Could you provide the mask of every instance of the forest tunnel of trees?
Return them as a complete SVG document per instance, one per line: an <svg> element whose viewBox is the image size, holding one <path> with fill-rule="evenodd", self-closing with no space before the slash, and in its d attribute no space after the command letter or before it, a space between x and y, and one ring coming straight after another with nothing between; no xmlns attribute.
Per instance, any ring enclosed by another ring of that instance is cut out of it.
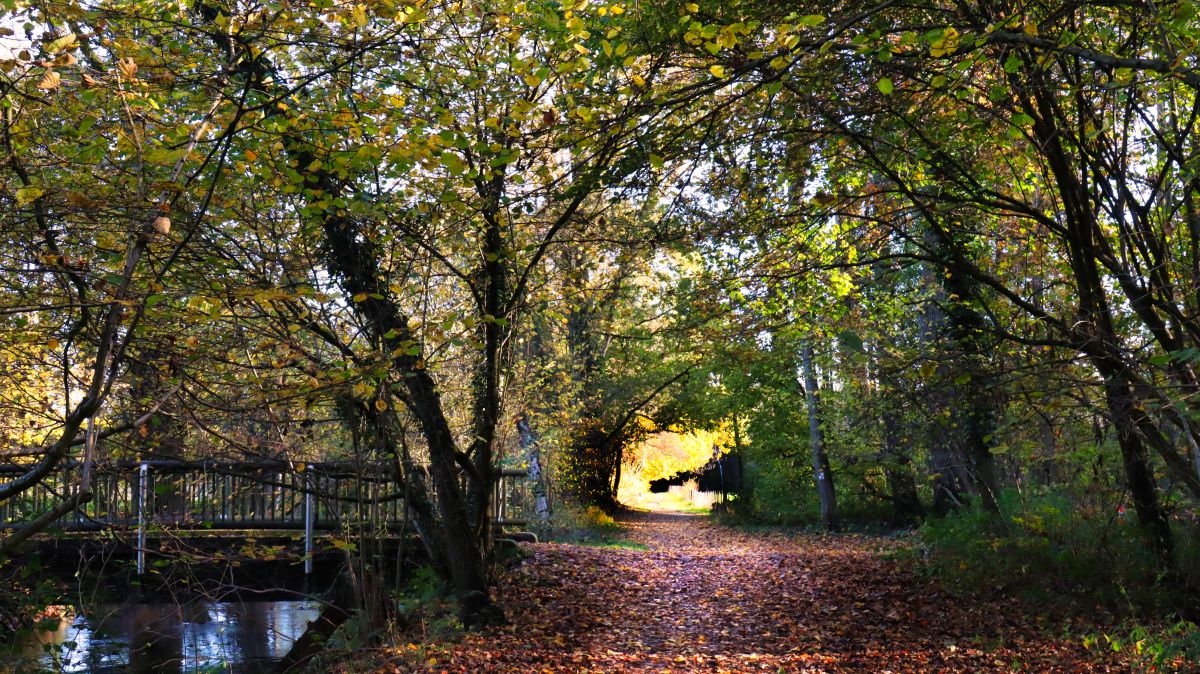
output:
<svg viewBox="0 0 1200 674"><path fill-rule="evenodd" d="M351 461L387 466L422 554L470 628L504 621L492 599L495 489L502 469L527 470L535 525L590 507L620 509L623 489L701 467L718 455L737 456L739 478L722 514L737 521L847 528L872 523L920 529L948 568L993 568L1015 557L1045 560L1057 583L1144 587L1160 608L1195 619L1200 595L1200 20L1192 2L872 3L295 0L10 0L0 7L0 459L7 465L0 501L27 519L0 538L0 611L18 614L43 600L22 590L21 550L93 499L92 467L128 460ZM364 525L351 532L358 607L385 624L394 580L373 571L369 556L387 532ZM65 464L82 467L52 503L30 499Z"/></svg>

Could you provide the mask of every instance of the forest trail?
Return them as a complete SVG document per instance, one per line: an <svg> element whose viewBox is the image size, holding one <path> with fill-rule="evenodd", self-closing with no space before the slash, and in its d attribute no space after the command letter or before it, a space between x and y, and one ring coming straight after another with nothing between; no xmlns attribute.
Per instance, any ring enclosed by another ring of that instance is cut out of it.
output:
<svg viewBox="0 0 1200 674"><path fill-rule="evenodd" d="M878 538L745 532L713 525L704 517L661 513L637 513L625 519L626 537L643 549L543 543L529 547L533 555L503 577L498 591L512 624L468 637L457 643L423 649L421 659L428 672L813 672L1128 672L1128 668L1085 651L1076 637L1069 642L1051 639L1037 630L1014 601L958 601L888 558L896 544Z"/></svg>

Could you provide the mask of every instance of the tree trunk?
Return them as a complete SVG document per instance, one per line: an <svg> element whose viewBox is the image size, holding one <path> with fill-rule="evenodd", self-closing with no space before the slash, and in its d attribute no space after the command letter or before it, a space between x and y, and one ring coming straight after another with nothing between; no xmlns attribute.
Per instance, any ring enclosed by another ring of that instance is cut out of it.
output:
<svg viewBox="0 0 1200 674"><path fill-rule="evenodd" d="M804 392L808 416L812 463L820 504L821 522L826 529L833 530L837 528L836 498L832 473L826 450L816 373L813 364L811 343L806 339L800 346L800 350L804 380Z"/></svg>
<svg viewBox="0 0 1200 674"><path fill-rule="evenodd" d="M1103 378L1106 400L1118 437L1126 478L1141 527L1146 533L1162 567L1174 570L1173 540L1169 522L1157 498L1157 490L1148 460L1143 434L1148 431L1158 435L1124 373L1126 367L1105 288L1098 265L1103 235L1092 206L1092 200L1083 178L1075 172L1056 124L1056 109L1045 81L1039 76L1028 82L1018 81L1014 75L1011 79L1025 106L1034 114L1033 130L1054 180L1062 204L1066 226L1064 236L1078 301L1081 347Z"/></svg>
<svg viewBox="0 0 1200 674"><path fill-rule="evenodd" d="M529 463L528 479L532 482L532 488L536 515L543 521L548 520L550 512L547 490L540 458L540 448L527 416L522 414L517 423L520 445Z"/></svg>
<svg viewBox="0 0 1200 674"><path fill-rule="evenodd" d="M965 470L964 462L958 454L949 425L951 402L944 387L931 380L922 367L924 380L922 387L925 393L924 400L928 422L925 435L928 448L929 469L933 477L933 496L931 506L932 514L940 517L963 506L971 488L969 476ZM935 295L918 315L918 340L925 350L932 352L936 350L945 322L945 317ZM934 268L930 265L924 265L921 275L924 283L939 288ZM932 241L934 236L926 232L927 237ZM942 372L940 378L946 378L946 373Z"/></svg>
<svg viewBox="0 0 1200 674"><path fill-rule="evenodd" d="M900 418L894 410L885 410L882 415L882 453L881 459L887 481L889 493L897 520L910 520L924 515L924 508L921 503L912 469L912 461L901 448Z"/></svg>
<svg viewBox="0 0 1200 674"><path fill-rule="evenodd" d="M1139 525L1149 538L1160 559L1170 567L1174 566L1173 561L1174 543L1168 519L1157 497L1157 489L1152 471L1149 466L1148 455L1135 417L1140 413L1138 404L1128 387L1107 376L1104 386L1107 403L1117 431L1127 485L1134 504Z"/></svg>
<svg viewBox="0 0 1200 674"><path fill-rule="evenodd" d="M442 569L459 603L462 621L468 628L504 621L503 613L488 597L487 530L486 516L492 485L491 447L498 417L499 347L499 310L484 325L485 352L481 356L481 383L476 392L475 460L457 447L435 380L425 368L424 356L411 347L420 344L387 281L380 263L384 256L368 229L372 226L386 227L386 223L365 221L341 209L325 208L326 201L346 197L354 188L321 160L320 147L291 106L279 102L264 109L264 116L290 120L280 138L287 156L296 167L303 185L300 194L313 208L310 216L320 232L325 265L329 275L337 281L348 298L364 298L360 301L348 302L381 352L390 354L390 371L406 394L401 399L418 422L430 456L429 472L437 506L436 534L425 530L424 545L441 549ZM247 44L234 42L222 29L211 32L219 47L240 56L238 73L269 100L281 94L280 83L288 81L264 55L252 53ZM497 307L504 296L503 264L490 260L485 266L487 307ZM204 20L215 24L222 11L217 4L201 2L197 7ZM497 249L498 222L491 221L486 236L489 250ZM399 423L382 425L384 433L398 433ZM304 97L305 90L289 91L287 97Z"/></svg>

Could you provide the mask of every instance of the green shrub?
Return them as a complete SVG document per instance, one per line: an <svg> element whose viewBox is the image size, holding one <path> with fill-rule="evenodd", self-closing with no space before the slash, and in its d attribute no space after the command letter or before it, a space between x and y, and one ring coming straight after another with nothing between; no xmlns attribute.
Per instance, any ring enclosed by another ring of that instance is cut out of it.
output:
<svg viewBox="0 0 1200 674"><path fill-rule="evenodd" d="M1132 655L1131 660L1138 671L1154 672L1163 671L1182 671L1182 665L1200 662L1200 626L1188 621L1181 621L1162 627L1150 627L1136 625L1085 636L1083 642L1085 646L1100 651L1123 652Z"/></svg>
<svg viewBox="0 0 1200 674"><path fill-rule="evenodd" d="M1131 515L1075 509L1067 496L1052 493L1029 498L1010 491L1000 495L1001 516L997 517L972 507L939 519L930 519L919 529L927 568L953 587L975 591L1003 590L1048 607L1089 608L1098 604L1115 613L1137 616L1161 616L1179 612L1188 592L1166 592L1156 559ZM1178 547L1177 564L1185 572L1199 568L1194 526L1180 522L1176 523Z"/></svg>

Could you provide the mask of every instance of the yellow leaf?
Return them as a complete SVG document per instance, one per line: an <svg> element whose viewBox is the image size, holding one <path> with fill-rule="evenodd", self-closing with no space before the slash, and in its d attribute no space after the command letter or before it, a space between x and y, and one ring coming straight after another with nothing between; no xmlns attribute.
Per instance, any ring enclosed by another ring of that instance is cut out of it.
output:
<svg viewBox="0 0 1200 674"><path fill-rule="evenodd" d="M59 341L56 339L52 339L48 341L47 346L50 350L57 350L60 345Z"/></svg>
<svg viewBox="0 0 1200 674"><path fill-rule="evenodd" d="M43 189L31 186L29 187L23 187L16 190L16 201L19 206L24 206L36 200L45 193Z"/></svg>
<svg viewBox="0 0 1200 674"><path fill-rule="evenodd" d="M359 303L365 301L368 297L367 293L359 293L354 295L352 299L355 303Z"/></svg>
<svg viewBox="0 0 1200 674"><path fill-rule="evenodd" d="M385 412L388 408L388 404L382 399L376 399L374 406L377 412Z"/></svg>
<svg viewBox="0 0 1200 674"><path fill-rule="evenodd" d="M252 150L245 150L245 156L246 160L252 162L258 160L258 154Z"/></svg>
<svg viewBox="0 0 1200 674"><path fill-rule="evenodd" d="M696 13L699 11L699 7L697 3L690 3L686 5L687 12Z"/></svg>
<svg viewBox="0 0 1200 674"><path fill-rule="evenodd" d="M715 77L722 78L726 76L725 70L722 65L714 65L709 68L710 73Z"/></svg>
<svg viewBox="0 0 1200 674"><path fill-rule="evenodd" d="M625 11L624 7L620 5L611 5L609 11L614 15L619 15L624 13Z"/></svg>
<svg viewBox="0 0 1200 674"><path fill-rule="evenodd" d="M76 35L73 33L69 33L52 41L46 45L46 51L51 54L56 53L74 45L76 41Z"/></svg>

